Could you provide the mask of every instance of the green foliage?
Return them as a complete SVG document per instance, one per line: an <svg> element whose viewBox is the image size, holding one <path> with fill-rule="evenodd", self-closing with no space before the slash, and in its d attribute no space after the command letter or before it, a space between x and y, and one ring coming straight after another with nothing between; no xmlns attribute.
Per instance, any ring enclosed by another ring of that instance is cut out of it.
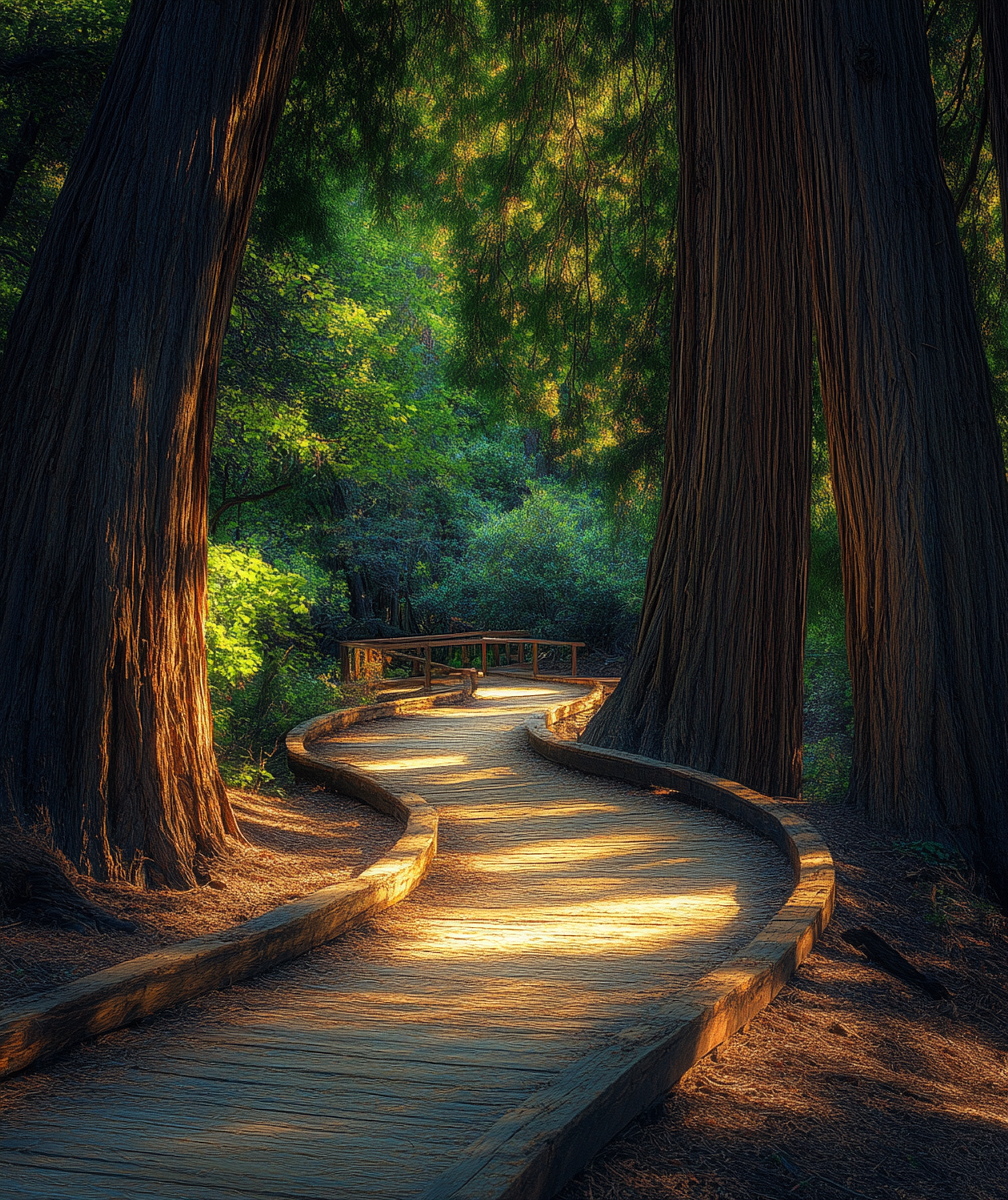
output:
<svg viewBox="0 0 1008 1200"><path fill-rule="evenodd" d="M931 840L897 841L895 846L899 851L916 855L928 863L942 865L953 863L961 864L963 860L961 855L956 851L943 843Z"/></svg>
<svg viewBox="0 0 1008 1200"><path fill-rule="evenodd" d="M556 485L537 484L519 507L486 520L473 531L462 559L453 563L441 584L434 583L417 601L443 626L454 616L479 628L525 628L544 637L572 637L606 647L627 645L632 635L642 596L644 558L639 543L613 543L611 527L597 498Z"/></svg>
<svg viewBox="0 0 1008 1200"><path fill-rule="evenodd" d="M803 766L803 795L808 799L831 802L841 801L847 796L851 760L849 746L841 736L830 734L805 747Z"/></svg>
<svg viewBox="0 0 1008 1200"><path fill-rule="evenodd" d="M346 706L347 701L343 691L328 674L311 665L306 656L269 651L258 671L248 680L239 680L232 692L216 697L214 705L215 741L221 773L227 783L239 787L256 789L288 778L284 760L284 736L293 726L310 717ZM360 698L354 697L351 702L360 703Z"/></svg>
<svg viewBox="0 0 1008 1200"><path fill-rule="evenodd" d="M302 719L339 706L342 695L325 674L319 672L316 638L309 622L305 580L296 574L280 571L266 563L261 556L232 546L210 544L208 560L208 613L206 627L209 680L213 707L215 740L226 781L246 788L274 780L266 762L277 753L285 731Z"/></svg>
<svg viewBox="0 0 1008 1200"><path fill-rule="evenodd" d="M507 511L516 507L528 492L527 481L530 465L529 458L520 442L517 429L505 425L494 437L479 435L470 438L464 446L464 455L470 470L471 485L474 492L492 511Z"/></svg>
<svg viewBox="0 0 1008 1200"><path fill-rule="evenodd" d="M369 484L401 484L408 476L450 470L450 460L439 449L455 435L454 396L434 367L453 333L445 312L444 277L437 274L430 253L414 252L406 239L392 240L376 229L355 195L332 199L350 229L337 250L316 262L294 248L265 255L253 241L246 255L221 369L221 394L214 457L214 497L218 503L291 485L309 475Z"/></svg>
<svg viewBox="0 0 1008 1200"><path fill-rule="evenodd" d="M853 712L845 640L845 614L838 526L830 475L826 428L823 413L817 363L813 391L811 507L810 512L810 555L806 614L803 792L808 798L829 801L842 801L848 790L852 747L851 726Z"/></svg>
<svg viewBox="0 0 1008 1200"><path fill-rule="evenodd" d="M208 613L206 625L208 668L211 684L219 690L230 688L253 675L262 667L265 653L273 649L303 645L309 640L310 632L304 621L308 611L304 590L305 582L300 576L279 571L264 561L258 554L246 552L235 546L211 544L208 549Z"/></svg>
<svg viewBox="0 0 1008 1200"><path fill-rule="evenodd" d="M928 9L928 41L938 116L938 142L947 182L954 202L978 321L992 374L994 410L1000 426L1003 447L1008 455L1008 277L1006 273L1005 245L998 177L991 144L984 83L984 65L977 4L972 0L940 0Z"/></svg>
<svg viewBox="0 0 1008 1200"><path fill-rule="evenodd" d="M443 364L454 343L453 292L438 239L380 226L356 189L329 193L330 211L339 234L329 249L312 257L297 245L266 251L254 240L247 254L221 368L221 396L212 466L211 525L219 535L260 548L267 559L312 574L316 622L327 631L329 652L350 621L409 626L412 594L420 580L439 576L443 557L461 547L472 512L483 509L482 482L470 491L474 460L495 460L494 479L501 496L515 490L509 476L524 475L524 458L511 437L506 450L494 431L484 432L482 408L447 383Z"/></svg>
<svg viewBox="0 0 1008 1200"><path fill-rule="evenodd" d="M0 6L0 350L4 343L10 318L24 285L31 260L65 176L67 165L88 121L126 17L129 0L8 0Z"/></svg>
<svg viewBox="0 0 1008 1200"><path fill-rule="evenodd" d="M589 3L572 8L524 5L491 9L470 51L470 88L460 92L431 81L432 120L443 147L430 156L440 208L452 225L459 263L460 317L466 338L465 379L494 398L504 413L539 430L547 469L562 462L568 470L606 476L615 491L659 475L668 379L668 343L678 162L673 111L671 7Z"/></svg>

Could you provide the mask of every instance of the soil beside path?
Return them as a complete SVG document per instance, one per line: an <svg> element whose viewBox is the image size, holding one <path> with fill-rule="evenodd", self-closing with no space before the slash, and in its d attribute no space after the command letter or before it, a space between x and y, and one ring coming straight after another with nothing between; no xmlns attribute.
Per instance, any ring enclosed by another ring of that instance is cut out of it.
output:
<svg viewBox="0 0 1008 1200"><path fill-rule="evenodd" d="M100 883L77 875L75 882L88 897L108 912L137 926L136 933L83 933L28 924L0 915L0 1004L53 988L80 976L141 955L156 948L216 932L265 913L277 905L357 875L382 856L401 834L401 826L393 819L349 798L330 795L322 789L301 783L283 798L229 789L229 796L247 845L236 845L210 864L211 884L187 891L147 890L122 883Z"/></svg>
<svg viewBox="0 0 1008 1200"><path fill-rule="evenodd" d="M815 825L831 847L837 865L838 907L825 936L776 1000L722 1050L698 1064L668 1096L664 1108L635 1123L562 1192L560 1200L784 1200L791 1197L837 1200L852 1196L880 1200L1005 1200L1008 1195L1008 943L1003 916L970 888L968 877L925 845L914 850L869 827L847 805L795 804L795 809ZM867 925L954 994L955 1007L941 1003L877 969L839 936L843 930Z"/></svg>

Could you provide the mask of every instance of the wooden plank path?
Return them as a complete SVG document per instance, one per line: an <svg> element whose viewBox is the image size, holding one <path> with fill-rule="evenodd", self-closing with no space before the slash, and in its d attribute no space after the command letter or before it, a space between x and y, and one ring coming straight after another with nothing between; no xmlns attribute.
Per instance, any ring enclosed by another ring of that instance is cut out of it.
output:
<svg viewBox="0 0 1008 1200"><path fill-rule="evenodd" d="M779 851L726 819L629 785L582 776L539 759L526 748L521 726L526 717L581 691L568 685L500 681L482 689L474 703L355 726L313 749L354 762L396 789L417 791L440 810L440 850L429 877L407 901L304 959L88 1046L45 1069L11 1080L0 1089L0 1193L3 1197L324 1198L438 1196L438 1178L508 1112L748 943L792 890L791 870Z"/></svg>

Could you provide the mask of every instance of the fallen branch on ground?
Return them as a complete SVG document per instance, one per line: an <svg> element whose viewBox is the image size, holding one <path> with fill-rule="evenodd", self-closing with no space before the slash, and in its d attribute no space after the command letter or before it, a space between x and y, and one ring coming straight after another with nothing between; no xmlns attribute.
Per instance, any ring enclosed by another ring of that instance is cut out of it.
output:
<svg viewBox="0 0 1008 1200"><path fill-rule="evenodd" d="M936 999L952 1002L952 995L943 984L935 978L922 974L905 958L878 935L865 926L841 933L842 940L862 951L874 963L885 971L926 992Z"/></svg>

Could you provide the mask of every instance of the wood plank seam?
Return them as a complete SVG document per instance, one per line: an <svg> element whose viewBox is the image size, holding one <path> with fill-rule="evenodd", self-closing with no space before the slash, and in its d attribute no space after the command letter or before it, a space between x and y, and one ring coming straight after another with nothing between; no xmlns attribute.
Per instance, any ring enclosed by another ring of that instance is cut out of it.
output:
<svg viewBox="0 0 1008 1200"><path fill-rule="evenodd" d="M310 951L408 896L428 870L437 849L437 813L417 794L392 792L355 766L324 760L312 754L310 744L339 729L393 715L458 703L470 692L465 688L425 696L359 707L322 715L301 724L287 735L287 759L295 775L316 781L398 819L406 829L388 853L354 879L324 888L219 933L185 941L115 965L46 992L0 1008L0 1080L46 1060L75 1043L111 1031L206 992L248 978Z"/></svg>
<svg viewBox="0 0 1008 1200"><path fill-rule="evenodd" d="M769 798L730 780L636 755L591 747L560 739L551 731L554 723L601 704L604 689L597 685L588 695L551 707L543 717L525 721L528 745L546 759L584 773L676 790L679 798L721 812L773 841L790 858L795 882L791 896L755 939L740 953L658 1008L646 1022L625 1030L615 1043L587 1055L500 1119L421 1195L420 1200L549 1200L590 1158L641 1112L646 1111L694 1065L766 1007L808 954L828 923L835 903L835 871L829 848L812 825Z"/></svg>

